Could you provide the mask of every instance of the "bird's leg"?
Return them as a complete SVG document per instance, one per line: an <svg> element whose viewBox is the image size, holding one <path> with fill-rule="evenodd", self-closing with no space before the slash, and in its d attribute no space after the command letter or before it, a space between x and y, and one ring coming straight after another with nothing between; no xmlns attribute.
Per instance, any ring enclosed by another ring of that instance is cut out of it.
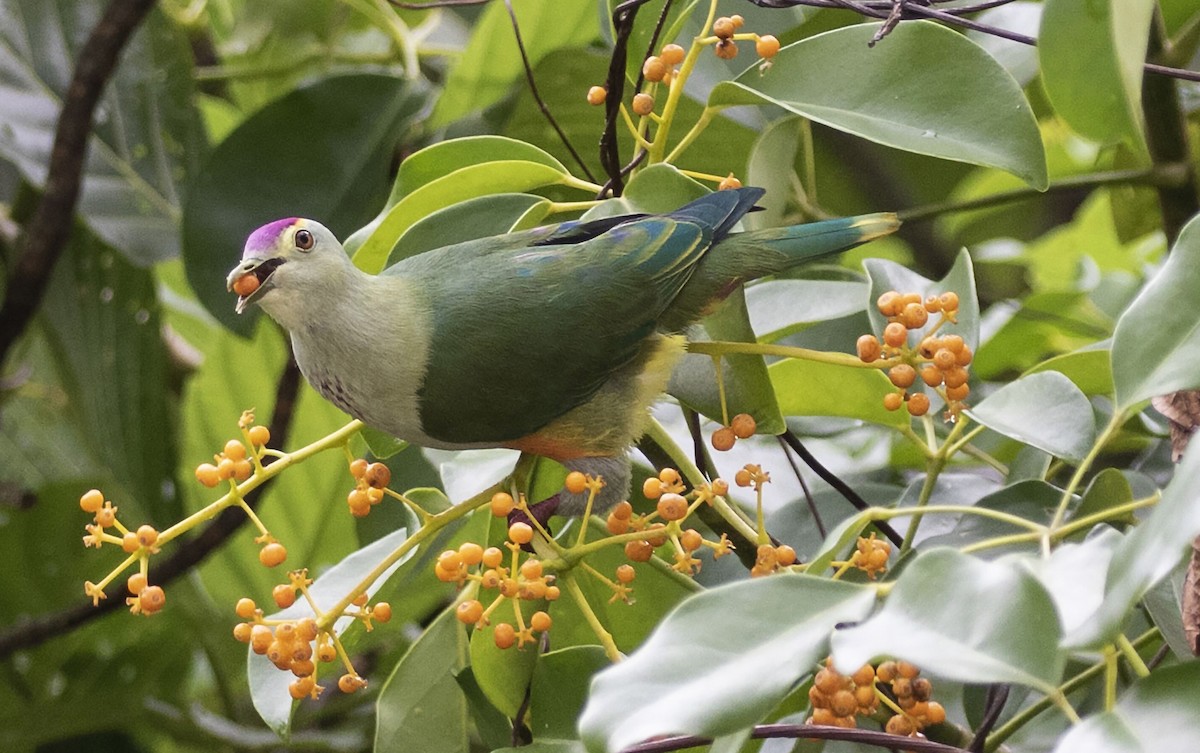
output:
<svg viewBox="0 0 1200 753"><path fill-rule="evenodd" d="M630 461L626 455L614 456L596 456L571 459L561 463L570 471L579 471L589 476L602 478L604 485L592 501L592 513L604 514L612 507L628 497L631 474ZM582 516L586 510L590 491L575 493L564 488L557 493L528 507L528 512L515 508L508 516L509 523L522 522L531 523L530 518L536 519L544 528L550 517L556 514L568 517Z"/></svg>

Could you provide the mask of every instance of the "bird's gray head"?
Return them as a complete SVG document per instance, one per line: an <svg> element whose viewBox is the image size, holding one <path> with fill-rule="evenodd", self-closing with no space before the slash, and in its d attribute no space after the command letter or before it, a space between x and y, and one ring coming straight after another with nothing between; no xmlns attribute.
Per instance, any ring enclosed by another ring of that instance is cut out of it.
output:
<svg viewBox="0 0 1200 753"><path fill-rule="evenodd" d="M330 305L329 297L340 295L354 268L342 246L331 231L316 221L300 218L287 218L274 221L255 230L247 239L241 261L227 276L227 288L239 295L235 310L241 314L250 304L258 304L273 318L289 329L322 313Z"/></svg>

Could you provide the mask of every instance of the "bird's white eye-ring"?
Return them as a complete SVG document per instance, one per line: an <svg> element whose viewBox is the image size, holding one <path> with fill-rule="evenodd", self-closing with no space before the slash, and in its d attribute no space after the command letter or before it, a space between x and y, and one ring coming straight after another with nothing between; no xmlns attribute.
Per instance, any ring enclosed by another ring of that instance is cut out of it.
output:
<svg viewBox="0 0 1200 753"><path fill-rule="evenodd" d="M307 251L313 248L315 242L313 236L309 230L301 229L295 233L294 242L298 249Z"/></svg>

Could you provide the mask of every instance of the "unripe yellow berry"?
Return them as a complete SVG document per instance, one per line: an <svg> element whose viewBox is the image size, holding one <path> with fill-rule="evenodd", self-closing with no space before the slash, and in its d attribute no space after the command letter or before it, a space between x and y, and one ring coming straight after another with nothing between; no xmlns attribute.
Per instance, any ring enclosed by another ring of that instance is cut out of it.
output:
<svg viewBox="0 0 1200 753"><path fill-rule="evenodd" d="M901 393L893 392L889 392L884 396L883 401L884 407L889 411L895 411L899 409L903 403L903 397Z"/></svg>
<svg viewBox="0 0 1200 753"><path fill-rule="evenodd" d="M684 48L677 44L667 44L662 49L660 55L661 60L669 66L677 65L683 61L685 56L685 52Z"/></svg>
<svg viewBox="0 0 1200 753"><path fill-rule="evenodd" d="M651 56L645 60L642 70L643 75L648 82L661 82L669 70L669 66L659 57L655 56Z"/></svg>
<svg viewBox="0 0 1200 753"><path fill-rule="evenodd" d="M161 610L165 604L165 591L159 586L146 586L138 596L139 601L139 605L143 613L152 614Z"/></svg>
<svg viewBox="0 0 1200 753"><path fill-rule="evenodd" d="M235 614L243 619L249 619L253 617L257 608L255 602L251 599L243 597L239 599L235 606Z"/></svg>
<svg viewBox="0 0 1200 753"><path fill-rule="evenodd" d="M653 111L654 105L654 99L649 94L643 93L638 93L633 97L632 104L632 111L639 116L644 116L648 115Z"/></svg>
<svg viewBox="0 0 1200 753"><path fill-rule="evenodd" d="M587 93L587 102L591 105L598 106L604 103L607 97L607 89L602 86L591 86Z"/></svg>
<svg viewBox="0 0 1200 753"><path fill-rule="evenodd" d="M514 645L516 638L514 627L508 623L499 623L495 626L493 634L494 641L496 646L501 649L506 649Z"/></svg>
<svg viewBox="0 0 1200 753"><path fill-rule="evenodd" d="M536 611L530 618L529 626L536 632L543 632L551 628L552 622L550 615L544 611Z"/></svg>
<svg viewBox="0 0 1200 753"><path fill-rule="evenodd" d="M774 57L779 51L781 46L779 41L774 35L764 35L759 37L756 43L756 52L761 58L770 59Z"/></svg>
<svg viewBox="0 0 1200 753"><path fill-rule="evenodd" d="M104 499L103 493L96 489L91 489L80 497L80 506L83 511L89 513L95 513L103 507Z"/></svg>

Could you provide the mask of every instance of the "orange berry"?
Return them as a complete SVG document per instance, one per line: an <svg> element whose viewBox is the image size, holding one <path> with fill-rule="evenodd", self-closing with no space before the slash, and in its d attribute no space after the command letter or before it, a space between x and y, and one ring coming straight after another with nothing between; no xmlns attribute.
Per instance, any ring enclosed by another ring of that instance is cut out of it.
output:
<svg viewBox="0 0 1200 753"><path fill-rule="evenodd" d="M140 608L145 614L152 614L161 610L165 604L165 592L159 585L145 587L138 596Z"/></svg>
<svg viewBox="0 0 1200 753"><path fill-rule="evenodd" d="M520 569L520 573L523 578L527 580L535 580L541 578L543 574L543 567L541 561L537 559L531 558L521 564Z"/></svg>
<svg viewBox="0 0 1200 753"><path fill-rule="evenodd" d="M511 525L508 530L508 538L516 544L525 544L531 542L533 535L533 528L526 523L518 522Z"/></svg>
<svg viewBox="0 0 1200 753"><path fill-rule="evenodd" d="M901 393L893 392L888 392L883 399L883 403L886 410L895 411L899 409L903 403L903 397Z"/></svg>
<svg viewBox="0 0 1200 753"><path fill-rule="evenodd" d="M272 542L267 544L260 550L259 555L260 562L267 567L274 567L285 561L287 554L286 548L277 542Z"/></svg>
<svg viewBox="0 0 1200 753"><path fill-rule="evenodd" d="M143 574L139 572L131 575L127 581L127 588L130 593L136 596L140 594L147 586L147 577Z"/></svg>
<svg viewBox="0 0 1200 753"><path fill-rule="evenodd" d="M960 387L966 384L969 378L967 371L960 367L955 367L944 373L944 379L945 383L948 388L955 388Z"/></svg>
<svg viewBox="0 0 1200 753"><path fill-rule="evenodd" d="M650 82L661 82L671 68L658 56L651 56L646 59L643 65L642 72L645 79Z"/></svg>
<svg viewBox="0 0 1200 753"><path fill-rule="evenodd" d="M272 591L272 597L277 606L282 609L286 609L294 604L296 600L296 590L289 584L279 584L274 587Z"/></svg>
<svg viewBox="0 0 1200 753"><path fill-rule="evenodd" d="M876 672L876 677L880 682L889 683L897 677L897 664L893 661L885 661L878 665Z"/></svg>
<svg viewBox="0 0 1200 753"><path fill-rule="evenodd" d="M711 443L714 449L720 452L730 451L736 442L737 436L731 427L723 427L713 432L711 439Z"/></svg>
<svg viewBox="0 0 1200 753"><path fill-rule="evenodd" d="M146 547L152 547L158 538L158 532L153 526L147 525L141 525L136 532L137 539L140 545Z"/></svg>
<svg viewBox="0 0 1200 753"><path fill-rule="evenodd" d="M482 555L481 564L487 568L495 568L499 566L503 560L504 552L497 547L490 547L485 549Z"/></svg>
<svg viewBox="0 0 1200 753"><path fill-rule="evenodd" d="M662 495L657 504L657 510L659 515L665 520L672 521L679 520L687 516L688 508L688 504L686 499L682 495L671 493Z"/></svg>
<svg viewBox="0 0 1200 753"><path fill-rule="evenodd" d="M230 479L233 477L235 468L235 462L228 458L222 458L217 464L217 474L219 479L224 480Z"/></svg>
<svg viewBox="0 0 1200 753"><path fill-rule="evenodd" d="M336 657L336 649L332 644L324 643L318 647L317 654L318 660L322 662L332 662Z"/></svg>
<svg viewBox="0 0 1200 753"><path fill-rule="evenodd" d="M750 414L742 413L734 416L731 422L730 427L738 439L745 439L753 435L756 431L756 421Z"/></svg>
<svg viewBox="0 0 1200 753"><path fill-rule="evenodd" d="M567 475L564 486L570 492L576 494L582 494L587 488L587 478L582 472L574 471Z"/></svg>
<svg viewBox="0 0 1200 753"><path fill-rule="evenodd" d="M464 542L459 548L458 552L462 560L462 562L469 566L478 565L482 561L484 550L482 546L477 543L471 542Z"/></svg>
<svg viewBox="0 0 1200 753"><path fill-rule="evenodd" d="M952 401L961 401L966 399L970 393L970 389L969 385L964 383L956 387L947 387L946 392L948 398Z"/></svg>
<svg viewBox="0 0 1200 753"><path fill-rule="evenodd" d="M225 457L235 462L245 459L247 454L244 446L241 441L234 439L228 440L223 449L223 453Z"/></svg>
<svg viewBox="0 0 1200 753"><path fill-rule="evenodd" d="M951 313L957 311L959 304L959 298L957 294L953 292L945 292L939 296L939 301L944 312Z"/></svg>
<svg viewBox="0 0 1200 753"><path fill-rule="evenodd" d="M653 111L654 105L654 99L649 94L643 93L637 93L632 100L632 111L639 116L644 116L649 114Z"/></svg>
<svg viewBox="0 0 1200 753"><path fill-rule="evenodd" d="M616 570L616 578L620 583L627 584L633 581L636 576L636 571L630 564L621 564Z"/></svg>
<svg viewBox="0 0 1200 753"><path fill-rule="evenodd" d="M736 471L734 480L737 486L745 488L751 486L753 482L753 476L747 469L743 468Z"/></svg>
<svg viewBox="0 0 1200 753"><path fill-rule="evenodd" d="M349 468L351 475L356 479L363 479L369 466L368 461L359 457L350 463Z"/></svg>
<svg viewBox="0 0 1200 753"><path fill-rule="evenodd" d="M928 313L924 307L919 303L907 303L901 314L902 321L909 329L916 329L924 326L928 320Z"/></svg>
<svg viewBox="0 0 1200 753"><path fill-rule="evenodd" d="M720 191L732 190L742 187L741 181L731 172L718 183L717 190ZM734 47L735 53L736 51L736 47Z"/></svg>
<svg viewBox="0 0 1200 753"><path fill-rule="evenodd" d="M903 304L903 300L899 293L895 291L887 291L879 296L876 303L880 313L888 317L897 315L900 311Z"/></svg>
<svg viewBox="0 0 1200 753"><path fill-rule="evenodd" d="M637 562L647 562L653 555L654 547L647 541L642 541L635 540L626 543L625 548L626 557L632 561Z"/></svg>
<svg viewBox="0 0 1200 753"><path fill-rule="evenodd" d="M536 611L530 618L529 624L531 629L537 632L543 632L550 629L552 622L550 615L544 611Z"/></svg>
<svg viewBox="0 0 1200 753"><path fill-rule="evenodd" d="M956 364L964 367L970 364L973 358L973 354L969 346L964 344L961 349L956 354Z"/></svg>
<svg viewBox="0 0 1200 753"><path fill-rule="evenodd" d="M243 459L234 463L233 472L232 477L237 481L244 481L252 475L253 471L253 464L248 460Z"/></svg>
<svg viewBox="0 0 1200 753"><path fill-rule="evenodd" d="M897 672L900 677L911 680L917 677L920 673L920 669L915 665L906 661L899 661L896 665Z"/></svg>
<svg viewBox="0 0 1200 753"><path fill-rule="evenodd" d="M926 337L920 343L918 347L918 352L922 358L932 359L937 350L942 347L940 338Z"/></svg>
<svg viewBox="0 0 1200 753"><path fill-rule="evenodd" d="M367 682L355 674L344 674L339 678L338 685L339 689L344 693L351 694L366 686Z"/></svg>
<svg viewBox="0 0 1200 753"><path fill-rule="evenodd" d="M902 389L906 389L914 384L916 377L916 371L910 364L898 364L890 369L888 373L889 378L893 385Z"/></svg>
<svg viewBox="0 0 1200 753"><path fill-rule="evenodd" d="M233 634L236 640L243 643L249 643L251 636L253 626L249 623L243 622L236 625L233 630Z"/></svg>
<svg viewBox="0 0 1200 753"><path fill-rule="evenodd" d="M875 669L869 664L865 664L852 675L852 679L855 684L859 686L864 686L871 685L875 679Z"/></svg>
<svg viewBox="0 0 1200 753"><path fill-rule="evenodd" d="M693 551L700 548L703 542L703 537L699 532L694 529L686 529L680 536L680 542L682 547L687 551Z"/></svg>
<svg viewBox="0 0 1200 753"><path fill-rule="evenodd" d="M913 416L918 417L926 414L929 410L931 406L930 399L923 393L914 393L909 397L908 404L908 412Z"/></svg>
<svg viewBox="0 0 1200 753"><path fill-rule="evenodd" d="M122 549L127 553L132 553L138 550L141 546L136 533L132 532L128 532L123 535L122 542Z"/></svg>
<svg viewBox="0 0 1200 753"><path fill-rule="evenodd" d="M941 303L939 298L935 295L931 295L926 297L923 304L927 312L934 313L941 311Z"/></svg>
<svg viewBox="0 0 1200 753"><path fill-rule="evenodd" d="M953 368L956 364L956 354L947 348L943 346L934 353L932 361L934 366L941 370L945 371Z"/></svg>
<svg viewBox="0 0 1200 753"><path fill-rule="evenodd" d="M621 501L612 508L610 515L619 519L628 520L632 515L633 509L631 504L627 501Z"/></svg>
<svg viewBox="0 0 1200 753"><path fill-rule="evenodd" d="M371 614L374 620L380 623L385 623L389 622L392 616L392 608L389 602L379 602L372 607Z"/></svg>
<svg viewBox="0 0 1200 753"><path fill-rule="evenodd" d="M251 599L243 597L236 602L235 607L235 614L243 619L249 619L253 617L257 608L256 603Z"/></svg>
<svg viewBox="0 0 1200 753"><path fill-rule="evenodd" d="M383 463L376 462L368 465L368 466L362 479L372 488L381 490L385 488L390 484L391 478L391 470Z"/></svg>
<svg viewBox="0 0 1200 753"><path fill-rule="evenodd" d="M933 725L940 724L944 722L946 718L946 713L944 707L939 703L935 701L930 701L928 705L925 717L928 724Z"/></svg>
<svg viewBox="0 0 1200 753"><path fill-rule="evenodd" d="M922 303L922 296L918 293L910 292L908 293L901 294L901 299L904 306L906 306L911 303Z"/></svg>
<svg viewBox="0 0 1200 753"><path fill-rule="evenodd" d="M606 530L613 535L619 535L625 533L629 530L629 521L626 519L618 518L610 513L606 520Z"/></svg>
<svg viewBox="0 0 1200 753"><path fill-rule="evenodd" d="M607 90L605 87L596 85L589 88L586 97L587 101L590 105L597 106L602 104L606 101L607 95Z"/></svg>
<svg viewBox="0 0 1200 753"><path fill-rule="evenodd" d="M462 563L461 555L456 550L445 550L439 555L437 563L438 567L450 572L458 571Z"/></svg>
<svg viewBox="0 0 1200 753"><path fill-rule="evenodd" d="M908 737L916 731L912 722L906 715L898 714L890 718L886 724L885 730L889 734Z"/></svg>
<svg viewBox="0 0 1200 753"><path fill-rule="evenodd" d="M288 685L288 690L290 697L296 700L300 700L310 695L315 685L315 681L312 677L308 675L302 676Z"/></svg>
<svg viewBox="0 0 1200 753"><path fill-rule="evenodd" d="M270 440L270 432L267 426L258 425L251 427L248 431L249 437L252 444L259 447L266 446Z"/></svg>
<svg viewBox="0 0 1200 753"><path fill-rule="evenodd" d="M663 494L663 484L659 479L652 477L648 477L643 484L642 492L645 497L652 500L657 499Z"/></svg>
<svg viewBox="0 0 1200 753"><path fill-rule="evenodd" d="M943 374L936 366L927 364L921 367L919 374L922 380L925 384L931 387L937 387L943 382Z"/></svg>
<svg viewBox="0 0 1200 753"><path fill-rule="evenodd" d="M319 629L315 620L310 617L300 619L296 624L296 635L306 644L316 638L319 633ZM311 656L311 652L307 655Z"/></svg>
<svg viewBox="0 0 1200 753"><path fill-rule="evenodd" d="M508 649L515 643L516 637L514 627L508 623L498 623L494 629L493 637L496 646L501 649Z"/></svg>
<svg viewBox="0 0 1200 753"><path fill-rule="evenodd" d="M665 524L661 523L653 523L646 532L646 540L651 546L656 548L665 544L667 537L667 533L665 529Z"/></svg>
<svg viewBox="0 0 1200 753"><path fill-rule="evenodd" d="M367 511L370 506L370 501L367 492L361 489L356 488L347 495L347 502L352 512L360 511Z"/></svg>
<svg viewBox="0 0 1200 753"><path fill-rule="evenodd" d="M684 48L677 44L667 44L661 49L660 57L665 64L670 65L676 65L680 63L684 60L685 54Z"/></svg>
<svg viewBox="0 0 1200 753"><path fill-rule="evenodd" d="M794 548L788 545L782 545L775 548L775 556L777 564L782 567L786 567L795 563L797 556Z"/></svg>
<svg viewBox="0 0 1200 753"><path fill-rule="evenodd" d="M738 53L738 48L735 42L730 39L723 39L715 45L715 52L718 57L722 59L729 60L735 58Z"/></svg>
<svg viewBox="0 0 1200 753"><path fill-rule="evenodd" d="M88 513L95 513L102 508L104 501L104 496L98 489L91 489L80 497L79 503L82 510Z"/></svg>
<svg viewBox="0 0 1200 753"><path fill-rule="evenodd" d="M558 586L548 586L545 593L546 600L551 601L556 601L560 596L561 592Z"/></svg>
<svg viewBox="0 0 1200 753"><path fill-rule="evenodd" d="M258 286L262 284L258 281L258 277L252 272L248 274L245 274L233 281L233 291L243 298L254 294L254 291L258 290Z"/></svg>
<svg viewBox="0 0 1200 753"><path fill-rule="evenodd" d="M221 480L217 467L209 463L201 463L195 470L196 479L205 487L212 488L216 486Z"/></svg>
<svg viewBox="0 0 1200 753"><path fill-rule="evenodd" d="M873 334L864 334L857 339L856 348L858 356L863 362L868 363L873 362L879 358L881 354L881 346L878 339Z"/></svg>
<svg viewBox="0 0 1200 753"><path fill-rule="evenodd" d="M851 716L857 711L858 705L857 699L851 691L843 689L833 694L830 703L830 708L835 715L841 717Z"/></svg>
<svg viewBox="0 0 1200 753"><path fill-rule="evenodd" d="M512 496L504 492L497 492L491 499L490 505L492 514L497 517L505 517L515 508L515 503Z"/></svg>
<svg viewBox="0 0 1200 753"><path fill-rule="evenodd" d="M268 626L260 624L252 625L250 637L250 642L252 650L257 654L262 655L266 653L274 639L273 633Z"/></svg>
<svg viewBox="0 0 1200 753"><path fill-rule="evenodd" d="M885 327L884 334L884 342L891 347L901 347L907 342L907 328L902 324L898 322L891 322Z"/></svg>
<svg viewBox="0 0 1200 753"><path fill-rule="evenodd" d="M720 478L712 480L711 489L713 493L719 496L727 495L729 488L728 482Z"/></svg>
<svg viewBox="0 0 1200 753"><path fill-rule="evenodd" d="M781 46L779 41L774 35L763 35L758 38L756 42L756 51L760 58L771 59L779 52Z"/></svg>
<svg viewBox="0 0 1200 753"><path fill-rule="evenodd" d="M713 34L721 39L725 40L732 36L736 31L736 26L732 19L728 17L719 17L714 21L712 29Z"/></svg>
<svg viewBox="0 0 1200 753"><path fill-rule="evenodd" d="M469 600L461 603L456 607L455 614L456 619L465 624L475 624L482 618L484 609L481 603L477 600Z"/></svg>
<svg viewBox="0 0 1200 753"><path fill-rule="evenodd" d="M965 347L965 340L959 335L950 334L942 338L942 347L943 347L956 354L960 352Z"/></svg>

